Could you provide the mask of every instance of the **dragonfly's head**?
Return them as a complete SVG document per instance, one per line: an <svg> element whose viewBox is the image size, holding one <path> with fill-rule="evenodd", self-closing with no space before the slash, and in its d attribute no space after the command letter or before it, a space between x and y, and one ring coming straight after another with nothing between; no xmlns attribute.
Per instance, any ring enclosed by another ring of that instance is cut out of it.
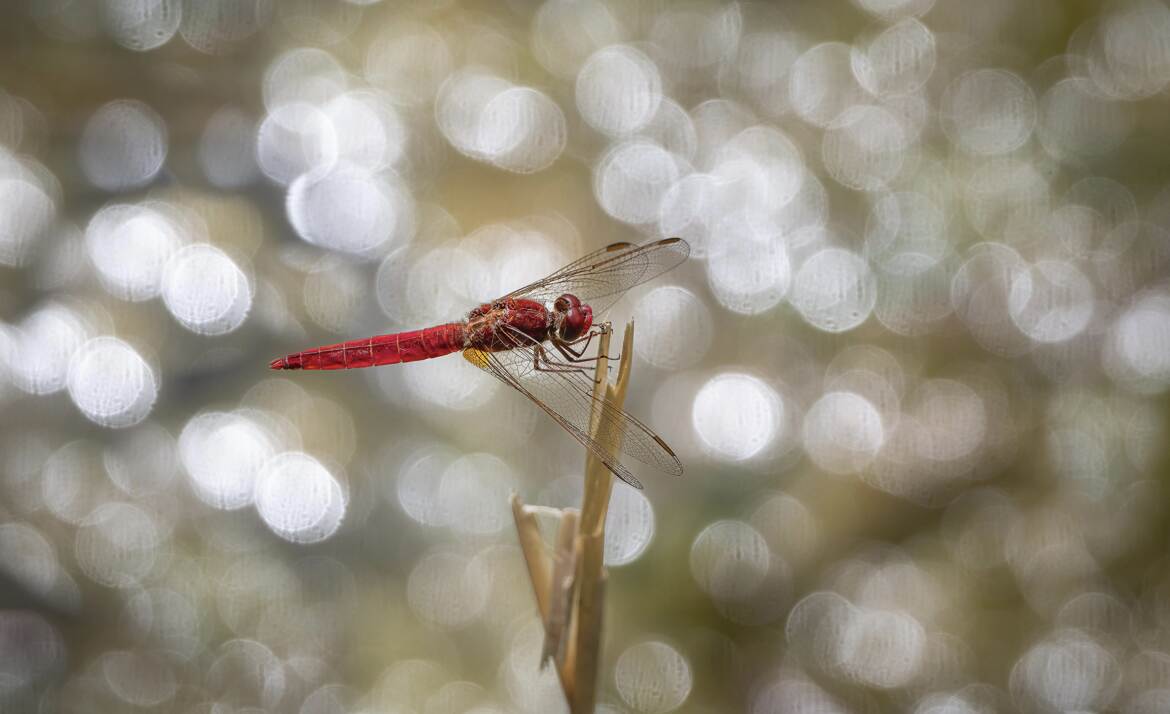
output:
<svg viewBox="0 0 1170 714"><path fill-rule="evenodd" d="M553 309L554 326L558 338L565 341L571 341L586 333L591 327L593 318L592 309L589 305L582 304L578 298L571 294L563 294L554 302Z"/></svg>

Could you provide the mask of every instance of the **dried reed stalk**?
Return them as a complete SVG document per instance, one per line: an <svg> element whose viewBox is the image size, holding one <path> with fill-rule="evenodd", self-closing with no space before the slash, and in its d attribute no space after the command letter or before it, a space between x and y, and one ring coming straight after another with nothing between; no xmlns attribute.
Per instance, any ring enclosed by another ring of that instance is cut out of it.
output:
<svg viewBox="0 0 1170 714"><path fill-rule="evenodd" d="M520 543L545 630L541 666L553 660L567 701L573 714L586 714L594 711L601 646L602 620L607 573L603 563L605 521L613 485L613 473L590 452L586 462L583 503L580 510L569 508L556 511L560 521L555 547L551 555L539 531L536 514L550 510L525 506L514 493L511 502ZM608 377L608 360L611 332L607 330L601 335L595 374L594 406L589 433L603 443L612 443L614 435L602 435L597 404L604 398L621 409L626 395L632 358L633 324L628 323L624 333L616 382L610 383Z"/></svg>

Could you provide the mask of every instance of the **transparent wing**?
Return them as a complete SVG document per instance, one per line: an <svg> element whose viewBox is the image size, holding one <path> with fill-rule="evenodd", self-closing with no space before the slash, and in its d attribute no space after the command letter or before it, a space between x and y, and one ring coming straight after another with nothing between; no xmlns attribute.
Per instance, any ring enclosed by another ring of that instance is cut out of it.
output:
<svg viewBox="0 0 1170 714"><path fill-rule="evenodd" d="M642 423L608 401L594 398L592 378L578 371L549 371L535 368L537 358L536 343L517 335L515 341L527 340L528 344L519 344L513 349L501 352L465 351L467 359L531 399L620 478L639 490L643 486L619 460L619 452L672 475L682 475L682 466L677 457L665 442ZM595 438L590 435L590 421L595 401L599 407L600 419Z"/></svg>
<svg viewBox="0 0 1170 714"><path fill-rule="evenodd" d="M563 267L547 277L512 292L498 300L522 297L545 303L553 301L562 294L568 293L577 296L582 302L591 306L595 315L599 315L620 298L622 294L634 286L647 281L679 265L689 256L690 246L680 238L668 238L640 245L628 243L616 243L589 254Z"/></svg>

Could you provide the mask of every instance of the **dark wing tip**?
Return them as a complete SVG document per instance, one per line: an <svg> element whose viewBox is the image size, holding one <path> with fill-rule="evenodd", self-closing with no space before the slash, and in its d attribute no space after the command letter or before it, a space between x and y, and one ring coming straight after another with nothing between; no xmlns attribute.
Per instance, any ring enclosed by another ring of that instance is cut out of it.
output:
<svg viewBox="0 0 1170 714"><path fill-rule="evenodd" d="M636 478L629 474L617 474L621 481L638 490L644 490L643 484Z"/></svg>
<svg viewBox="0 0 1170 714"><path fill-rule="evenodd" d="M690 252L690 246L682 237L671 237L659 241L660 245L678 245L678 251L685 257L689 256Z"/></svg>
<svg viewBox="0 0 1170 714"><path fill-rule="evenodd" d="M619 250L623 250L634 246L634 244L629 242L616 242L606 246L604 251L611 252Z"/></svg>

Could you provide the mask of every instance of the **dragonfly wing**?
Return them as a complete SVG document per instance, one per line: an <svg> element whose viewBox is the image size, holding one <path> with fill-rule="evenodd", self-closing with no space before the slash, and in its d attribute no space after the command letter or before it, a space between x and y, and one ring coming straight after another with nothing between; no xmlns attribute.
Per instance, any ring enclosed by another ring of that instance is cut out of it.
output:
<svg viewBox="0 0 1170 714"><path fill-rule="evenodd" d="M690 253L689 245L680 238L668 238L639 245L628 243L616 243L589 254L565 266L545 278L510 293L499 300L523 297L547 304L566 292L572 294L592 307L595 315L600 314L620 298L622 294L634 286L652 279L684 262Z"/></svg>
<svg viewBox="0 0 1170 714"><path fill-rule="evenodd" d="M682 466L677 457L665 442L642 423L605 399L594 397L592 379L579 371L552 371L536 368L538 358L534 344L521 344L510 350L492 353L475 351L468 359L532 400L621 479L637 489L642 485L620 461L619 452L672 475L682 475ZM600 421L592 437L590 423L596 405Z"/></svg>

